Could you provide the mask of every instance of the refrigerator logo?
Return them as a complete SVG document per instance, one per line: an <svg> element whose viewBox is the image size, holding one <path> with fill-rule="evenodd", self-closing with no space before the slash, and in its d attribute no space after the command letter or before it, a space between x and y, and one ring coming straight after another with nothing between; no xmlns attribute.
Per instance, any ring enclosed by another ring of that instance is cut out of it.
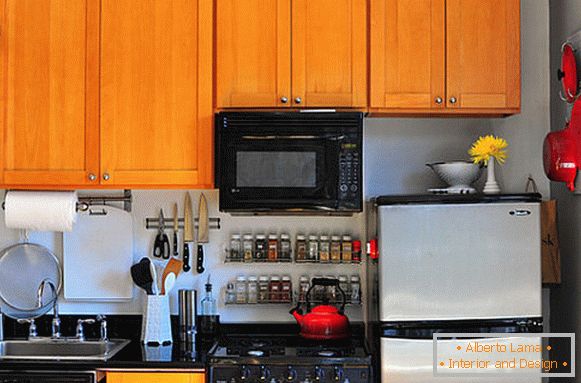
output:
<svg viewBox="0 0 581 383"><path fill-rule="evenodd" d="M524 216L528 216L532 214L531 211L528 210L524 210L518 209L516 210L512 210L508 213L512 216L520 217Z"/></svg>

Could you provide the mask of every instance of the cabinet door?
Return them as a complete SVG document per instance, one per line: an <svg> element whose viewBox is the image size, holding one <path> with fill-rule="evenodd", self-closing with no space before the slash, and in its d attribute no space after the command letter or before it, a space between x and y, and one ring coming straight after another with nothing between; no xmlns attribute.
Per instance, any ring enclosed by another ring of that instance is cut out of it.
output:
<svg viewBox="0 0 581 383"><path fill-rule="evenodd" d="M156 0L152 1L132 0L101 0L101 156L102 184L109 186L158 187L195 187L206 188L212 186L212 157L213 145L212 122L212 0Z"/></svg>
<svg viewBox="0 0 581 383"><path fill-rule="evenodd" d="M371 0L370 18L371 22L370 45L370 78L371 100L370 104L372 108L422 108L444 108L445 91L445 0Z"/></svg>
<svg viewBox="0 0 581 383"><path fill-rule="evenodd" d="M290 106L291 57L291 39L290 22L291 0L216 0L216 7L216 86L217 90L216 103L218 108L241 107L281 107Z"/></svg>
<svg viewBox="0 0 581 383"><path fill-rule="evenodd" d="M98 130L98 66L98 48L99 8L98 1L90 0L4 0L0 2L1 32L1 104L0 121L3 138L0 142L0 182L6 187L32 188L36 187L83 186L97 183L99 153Z"/></svg>
<svg viewBox="0 0 581 383"><path fill-rule="evenodd" d="M152 373L146 372L142 373L124 372L107 372L106 377L107 383L205 383L205 373Z"/></svg>
<svg viewBox="0 0 581 383"><path fill-rule="evenodd" d="M367 104L367 0L292 0L292 102L295 107L349 107L364 108Z"/></svg>
<svg viewBox="0 0 581 383"><path fill-rule="evenodd" d="M447 106L451 108L483 108L516 109L520 108L520 0L447 0Z"/></svg>

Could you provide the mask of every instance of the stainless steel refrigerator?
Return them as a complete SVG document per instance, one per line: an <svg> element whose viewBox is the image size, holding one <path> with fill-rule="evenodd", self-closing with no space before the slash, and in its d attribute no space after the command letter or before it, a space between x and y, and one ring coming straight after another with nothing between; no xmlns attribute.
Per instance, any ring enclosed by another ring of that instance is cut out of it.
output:
<svg viewBox="0 0 581 383"><path fill-rule="evenodd" d="M458 382L458 377L433 377L433 333L506 333L507 338L519 337L517 333L538 332L542 331L541 290L540 221L540 195L473 196L378 196L374 201L378 249L376 298L378 303L379 343L382 382L397 383L439 383ZM542 379L515 375L508 378L511 383L534 383ZM504 381L497 377L466 378L462 382L493 382Z"/></svg>

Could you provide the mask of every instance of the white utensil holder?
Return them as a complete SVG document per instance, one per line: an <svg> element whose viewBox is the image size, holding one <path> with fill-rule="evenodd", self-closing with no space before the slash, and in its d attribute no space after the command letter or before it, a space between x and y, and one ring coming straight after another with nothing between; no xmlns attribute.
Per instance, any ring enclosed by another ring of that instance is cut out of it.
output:
<svg viewBox="0 0 581 383"><path fill-rule="evenodd" d="M165 344L172 343L172 336L169 297L168 295L146 295L145 299L141 339L143 344L147 344L156 343L160 345Z"/></svg>

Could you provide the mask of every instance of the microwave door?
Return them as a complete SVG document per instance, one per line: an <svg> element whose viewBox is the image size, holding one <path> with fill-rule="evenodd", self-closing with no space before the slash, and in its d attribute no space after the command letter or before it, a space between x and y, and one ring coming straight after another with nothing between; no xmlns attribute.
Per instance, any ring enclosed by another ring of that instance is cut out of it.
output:
<svg viewBox="0 0 581 383"><path fill-rule="evenodd" d="M229 185L229 190L238 207L258 209L262 206L285 208L300 208L308 205L333 209L337 198L338 170L337 146L340 142L319 137L298 136L282 138L278 137L273 138L256 136L242 137L228 148L229 158L227 162L229 168L224 173L228 179L223 180Z"/></svg>

